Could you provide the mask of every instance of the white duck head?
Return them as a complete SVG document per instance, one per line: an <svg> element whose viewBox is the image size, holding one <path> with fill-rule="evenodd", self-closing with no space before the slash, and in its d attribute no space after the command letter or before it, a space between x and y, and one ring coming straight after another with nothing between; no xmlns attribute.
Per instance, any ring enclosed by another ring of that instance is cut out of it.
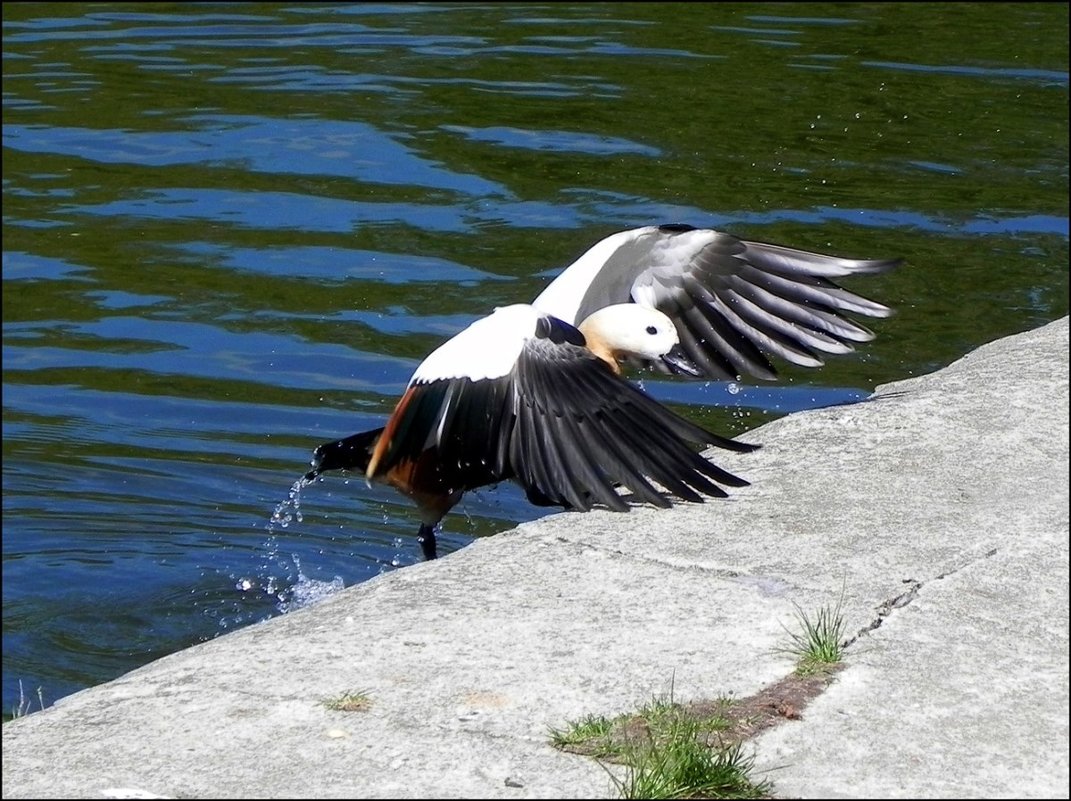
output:
<svg viewBox="0 0 1071 801"><path fill-rule="evenodd" d="M580 324L579 329L584 335L589 349L597 356L610 364L616 373L620 373L620 363L632 359L648 362L664 361L686 373L698 376L700 372L682 350L677 329L670 318L658 310L632 303L625 303L606 306L593 313Z"/></svg>

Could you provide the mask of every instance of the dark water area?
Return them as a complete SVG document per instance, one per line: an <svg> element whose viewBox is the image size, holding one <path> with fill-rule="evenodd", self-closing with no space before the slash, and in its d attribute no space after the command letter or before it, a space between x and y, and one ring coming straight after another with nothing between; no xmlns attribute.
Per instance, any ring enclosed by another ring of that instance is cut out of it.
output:
<svg viewBox="0 0 1071 801"><path fill-rule="evenodd" d="M671 222L719 228L745 237L855 257L903 256L906 265L891 274L854 279L849 288L897 308L896 316L872 323L878 339L818 370L787 369L777 385L644 379L646 389L698 423L733 436L788 412L863 399L877 384L934 371L984 343L1068 314L1068 4L157 4L5 3L3 15L3 708L8 718L23 692L36 705L110 679L168 653L274 615L420 559L413 508L393 491L334 476L301 492L301 520L268 525L318 443L382 424L422 356L496 305L528 301L590 244L620 229ZM542 515L514 486L472 492L444 522L442 553Z"/></svg>

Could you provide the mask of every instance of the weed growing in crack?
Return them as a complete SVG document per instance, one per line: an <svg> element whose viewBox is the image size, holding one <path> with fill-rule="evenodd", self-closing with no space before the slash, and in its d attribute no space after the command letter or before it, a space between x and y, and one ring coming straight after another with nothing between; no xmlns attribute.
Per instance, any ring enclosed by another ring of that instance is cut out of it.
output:
<svg viewBox="0 0 1071 801"><path fill-rule="evenodd" d="M845 621L842 613L843 593L835 605L821 607L813 619L798 605L794 603L797 619L802 631L793 631L785 627L791 639L790 645L782 650L795 656L797 661L795 673L800 676L806 676L827 671L842 661L844 654L844 635Z"/></svg>
<svg viewBox="0 0 1071 801"><path fill-rule="evenodd" d="M732 725L726 713L732 701L725 699L716 704L706 703L705 712L697 714L695 706L686 707L673 701L671 696L655 698L635 712L611 717L589 715L563 729L551 729L551 742L562 750L594 756L608 773L619 796L623 798L762 798L769 794L769 784L751 780L752 757L745 756L740 741L724 742L720 734ZM625 771L612 769L607 763L622 765Z"/></svg>
<svg viewBox="0 0 1071 801"><path fill-rule="evenodd" d="M708 745L697 721L679 717L660 738L652 737L646 745L635 750L627 764L624 778L619 778L609 771L612 783L621 797L626 799L731 798L763 798L769 795L770 788L766 782L753 782L750 777L754 757L744 755L741 743L721 747Z"/></svg>

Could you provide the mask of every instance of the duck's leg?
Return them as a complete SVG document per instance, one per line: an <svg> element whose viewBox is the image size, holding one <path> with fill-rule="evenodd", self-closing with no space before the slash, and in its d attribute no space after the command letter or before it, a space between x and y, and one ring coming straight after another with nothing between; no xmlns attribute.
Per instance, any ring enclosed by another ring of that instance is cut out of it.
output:
<svg viewBox="0 0 1071 801"><path fill-rule="evenodd" d="M424 557L426 561L437 559L437 544L435 530L436 525L430 525L425 523L421 523L418 533L418 541L421 545Z"/></svg>

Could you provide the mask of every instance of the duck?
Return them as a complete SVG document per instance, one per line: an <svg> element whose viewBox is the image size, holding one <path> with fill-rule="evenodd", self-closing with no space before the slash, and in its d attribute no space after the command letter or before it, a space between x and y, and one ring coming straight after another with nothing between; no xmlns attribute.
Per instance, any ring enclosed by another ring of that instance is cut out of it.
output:
<svg viewBox="0 0 1071 801"><path fill-rule="evenodd" d="M749 484L702 455L708 446L744 454L760 447L710 432L660 404L627 377L635 369L704 380L778 377L773 357L808 368L823 365L823 355L846 353L875 334L848 315L887 317L892 309L839 287L833 278L884 272L900 263L900 259L850 259L740 239L727 233L680 224L660 224L622 231L598 241L555 278L531 303L498 307L434 349L417 367L384 426L318 445L302 483L309 484L334 471L361 473L368 483L388 484L415 503L420 521L417 536L425 561L437 558L437 529L467 491L509 480L522 486L530 503L579 511L601 507L618 512L629 511L631 501L667 508L677 499L697 503Z"/></svg>

